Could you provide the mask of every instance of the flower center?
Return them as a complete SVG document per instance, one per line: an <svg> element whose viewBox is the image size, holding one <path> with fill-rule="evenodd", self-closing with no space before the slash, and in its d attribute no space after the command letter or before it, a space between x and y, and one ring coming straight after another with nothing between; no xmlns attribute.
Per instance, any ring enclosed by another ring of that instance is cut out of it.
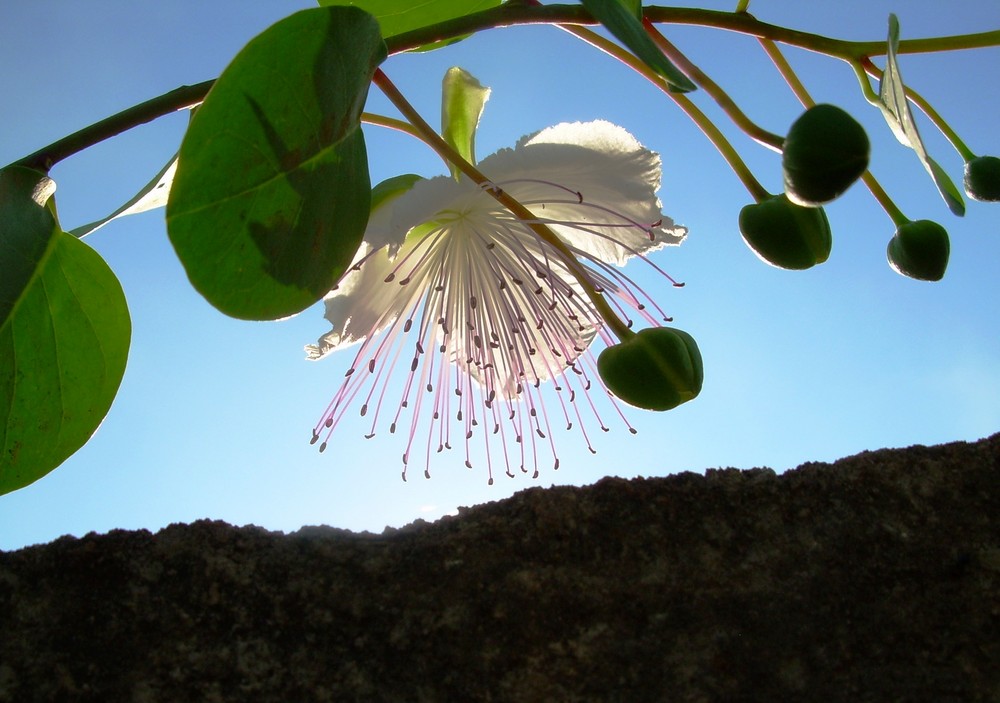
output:
<svg viewBox="0 0 1000 703"><path fill-rule="evenodd" d="M504 182L491 187L515 190L527 184L537 196L523 203L535 215L530 222L516 217L482 189L474 186L427 222L412 228L394 260L370 256L346 275L361 275L361 268L384 261L387 271L380 285L393 286L392 302L362 343L342 385L312 433L316 443L325 429L324 450L330 434L356 399L361 399L360 415L373 417L367 437L374 437L379 420L390 414L389 433L408 425L403 478L415 450L423 450L426 476L430 473L431 455L463 442L467 466L472 468L473 442L483 442L491 485L493 480L492 436L500 442L505 473L514 476L513 466L536 477L542 450L559 466L552 427L579 428L590 451L595 452L583 418L594 417L602 431L608 431L590 391L603 386L588 348L596 336L614 342L586 289L606 300L631 328L630 309L654 325L669 318L633 282L614 267L570 242L564 245L571 255L586 263L583 280L563 253L536 234L533 223L601 240L610 247L622 247L628 255L645 257L611 234L622 228L653 236L659 223L639 224L603 205L588 202L582 193L552 183L525 180ZM542 399L543 383L552 379L559 413L551 416ZM401 388L390 389L390 379L401 365L408 366ZM612 398L612 405L630 431L635 432ZM422 448L418 442L422 426L427 436Z"/></svg>

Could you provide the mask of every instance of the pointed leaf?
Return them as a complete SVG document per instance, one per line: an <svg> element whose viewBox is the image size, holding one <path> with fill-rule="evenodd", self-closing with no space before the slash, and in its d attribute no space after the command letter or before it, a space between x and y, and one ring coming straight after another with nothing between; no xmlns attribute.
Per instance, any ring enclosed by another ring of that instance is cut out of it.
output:
<svg viewBox="0 0 1000 703"><path fill-rule="evenodd" d="M285 18L248 43L218 79L193 118L179 152L178 167L167 208L168 234L194 286L216 307L230 316L246 319L275 319L298 313L328 292L353 258L363 235L370 208L370 184L360 116L375 68L386 56L375 18L353 7L328 7L301 11Z"/></svg>
<svg viewBox="0 0 1000 703"><path fill-rule="evenodd" d="M641 19L634 10L635 3L628 0L581 0L588 11L632 52L665 79L675 92L691 92L697 87L664 55L644 29Z"/></svg>
<svg viewBox="0 0 1000 703"><path fill-rule="evenodd" d="M472 163L476 163L474 143L475 134L484 106L490 95L490 89L481 85L477 79L466 71L458 67L453 67L447 71L442 83L442 136L463 158ZM449 164L453 175L457 180L461 172L454 164Z"/></svg>
<svg viewBox="0 0 1000 703"><path fill-rule="evenodd" d="M134 197L112 213L102 219L74 229L70 231L71 235L81 238L95 231L114 219L125 216L139 213L166 206L177 165L177 159L175 155Z"/></svg>
<svg viewBox="0 0 1000 703"><path fill-rule="evenodd" d="M378 20L383 37L388 38L496 7L501 4L501 0L424 0L417 2L410 0L318 0L320 6L353 6L367 11ZM462 37L423 46L417 50L435 49L459 41Z"/></svg>
<svg viewBox="0 0 1000 703"><path fill-rule="evenodd" d="M132 329L124 294L117 279L98 253L68 233L58 232L51 252L26 291L13 316L0 329L0 494L16 490L44 476L87 442L108 411L123 377Z"/></svg>
<svg viewBox="0 0 1000 703"><path fill-rule="evenodd" d="M36 274L50 253L59 231L54 215L45 205L55 190L55 183L45 175L35 170L17 166L10 166L0 170L0 327L12 316Z"/></svg>
<svg viewBox="0 0 1000 703"><path fill-rule="evenodd" d="M965 205L961 193L947 173L929 156L922 141L905 93L905 88L898 65L897 55L900 30L898 20L894 14L890 14L886 66L879 84L880 107L889 126L899 141L915 151L951 211L958 216L964 215Z"/></svg>

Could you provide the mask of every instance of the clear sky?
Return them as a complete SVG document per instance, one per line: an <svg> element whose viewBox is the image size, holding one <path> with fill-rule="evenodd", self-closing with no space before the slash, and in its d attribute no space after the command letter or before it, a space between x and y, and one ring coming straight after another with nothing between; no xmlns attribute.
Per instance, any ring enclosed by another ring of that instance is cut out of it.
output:
<svg viewBox="0 0 1000 703"><path fill-rule="evenodd" d="M557 436L561 468L487 485L483 461L470 471L458 451L438 457L430 481L414 470L406 483L400 480L402 436L363 439L367 425L345 421L325 455L308 444L309 434L354 356L348 351L317 363L305 361L302 347L329 329L319 304L284 322L254 323L225 319L194 292L168 242L162 210L119 220L86 239L118 274L128 298L134 327L129 365L116 403L92 441L48 477L0 499L0 549L13 549L71 534L145 528L209 518L288 531L313 523L376 532L549 484L590 484L605 476L655 476L727 466L784 470L810 460L829 461L867 449L977 439L1000 430L999 206L970 202L964 220L949 214L912 152L895 142L878 111L863 102L851 69L832 59L789 49L786 53L818 101L839 103L865 124L873 143L872 170L909 218L939 220L951 233L953 255L944 281L932 285L899 277L884 261L893 225L860 183L827 209L835 237L830 261L808 272L784 272L761 264L740 240L736 217L750 196L708 142L669 100L624 68L554 28L526 27L490 31L440 52L392 57L382 67L433 125L439 121L440 80L448 66L461 65L494 89L477 136L479 158L553 123L602 118L622 125L664 158L663 211L691 229L687 243L655 254L654 261L687 286L676 291L639 264L627 269L701 345L707 378L700 398L667 414L626 410L639 434L632 436L620 422L595 437L595 457L574 431ZM0 163L5 164L92 122L181 85L214 78L247 40L292 11L313 6L305 0L168 2L34 0L0 4ZM62 225L69 229L101 217L126 200L172 156L179 143L187 116L173 115L61 163L53 170ZM903 38L1000 28L1000 4L995 0L811 3L794 0L754 0L750 8L761 20L851 39L883 39L890 10L899 14ZM1000 154L999 48L980 51L901 57L903 78L937 106L975 152ZM766 128L783 133L801 110L753 39L713 30L667 26L664 32ZM441 174L441 161L414 139L366 126L373 182L400 173ZM739 136L720 119L765 188L781 190L779 157ZM959 180L962 162L929 124L918 116L930 153ZM374 89L368 109L394 115ZM694 99L714 117L720 113L703 92ZM702 2L703 7L731 10L736 0Z"/></svg>

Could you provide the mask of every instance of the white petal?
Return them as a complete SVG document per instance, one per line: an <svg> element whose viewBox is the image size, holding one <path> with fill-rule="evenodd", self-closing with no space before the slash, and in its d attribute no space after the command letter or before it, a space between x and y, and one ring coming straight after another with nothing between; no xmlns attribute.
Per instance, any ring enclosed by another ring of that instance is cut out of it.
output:
<svg viewBox="0 0 1000 703"><path fill-rule="evenodd" d="M661 176L661 161L657 154L645 148L624 129L605 121L588 122L560 124L522 139L515 148L500 151L480 162L480 169L543 220L571 222L592 227L551 225L559 236L581 251L607 262L622 265L636 252L641 253L681 242L687 231L660 212L661 204L656 195ZM641 226L621 226L629 221ZM651 240L643 225L654 234ZM538 203L545 202L544 210Z"/></svg>
<svg viewBox="0 0 1000 703"><path fill-rule="evenodd" d="M317 345L306 345L307 358L314 360L319 359L331 352L354 344L385 329L403 313L412 300L412 289L406 289L393 281L387 283L385 279L395 269L395 263L389 256L386 248L381 248L368 256L359 267L350 269L335 289L325 296L326 311L324 317L333 325L333 329L319 338Z"/></svg>

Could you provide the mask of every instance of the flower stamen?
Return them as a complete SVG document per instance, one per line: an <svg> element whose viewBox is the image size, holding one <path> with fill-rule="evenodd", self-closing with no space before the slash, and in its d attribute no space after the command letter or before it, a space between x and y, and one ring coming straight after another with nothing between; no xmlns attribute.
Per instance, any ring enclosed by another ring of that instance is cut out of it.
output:
<svg viewBox="0 0 1000 703"><path fill-rule="evenodd" d="M327 298L327 314L335 329L310 351L315 358L345 342L361 341L356 357L311 437L323 448L351 405L360 400L359 415L371 420L370 438L391 407L390 394L399 399L388 426L390 434L407 423L402 475L405 480L411 460L423 453L425 477L431 476L432 455L459 446L459 430L465 466L476 464L480 433L489 483L501 465L492 451L497 441L501 442L504 473L513 477L515 465L536 478L547 453L555 470L561 465L555 439L559 429L579 431L590 453L597 453L586 423L595 420L603 433L609 431L591 388L603 389L589 345L598 337L610 343L631 333L631 314L653 325L669 318L638 284L614 265L638 256L674 286L679 286L645 254L684 235L661 215L654 193L659 171L655 156L624 138L621 129L595 122L603 136L591 143L623 143L610 157L594 146L572 147L573 156L589 150L613 165L620 152L643 166L626 188L606 179L604 161L591 169L564 169L565 182L548 163L560 142L550 143L539 175L518 175L519 159L506 166L501 153L484 161L496 160L493 181L478 174L473 180L445 177L418 182L410 191L383 204L379 222L391 224L391 237L381 229L364 255L356 261ZM543 401L550 380L561 411L552 414ZM400 365L408 366L398 390L389 388ZM634 433L617 402L607 397L629 431ZM423 448L414 443L426 431Z"/></svg>

